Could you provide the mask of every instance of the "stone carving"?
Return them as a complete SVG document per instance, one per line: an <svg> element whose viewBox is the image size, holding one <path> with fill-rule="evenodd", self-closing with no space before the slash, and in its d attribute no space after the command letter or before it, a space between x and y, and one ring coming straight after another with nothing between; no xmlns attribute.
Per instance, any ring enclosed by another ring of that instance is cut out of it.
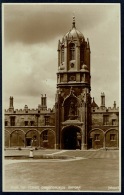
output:
<svg viewBox="0 0 124 195"><path fill-rule="evenodd" d="M69 116L75 116L75 107L74 102L71 102L70 105L69 112Z"/></svg>

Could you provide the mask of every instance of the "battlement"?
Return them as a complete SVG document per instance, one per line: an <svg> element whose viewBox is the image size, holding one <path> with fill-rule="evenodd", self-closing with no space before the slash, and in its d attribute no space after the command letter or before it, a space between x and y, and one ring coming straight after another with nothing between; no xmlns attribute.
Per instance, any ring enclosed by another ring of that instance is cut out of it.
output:
<svg viewBox="0 0 124 195"><path fill-rule="evenodd" d="M48 108L47 110L47 97L45 93L45 95L41 94L41 104L39 104L37 108L33 109L35 108L30 109L29 110L28 105L25 105L23 109L14 109L13 102L13 100L14 98L10 96L10 104L9 108L4 110L4 113L7 114L13 115L20 114L26 114L24 115L28 114L26 115L30 114L34 114L34 115L39 113L40 114L45 114L54 113L55 111L54 106L53 109Z"/></svg>
<svg viewBox="0 0 124 195"><path fill-rule="evenodd" d="M5 109L4 112L6 114L39 114L37 113L41 114L45 114L53 112L52 111L50 108L46 110L39 110L38 108L34 109L28 109L30 108L26 109L14 109L16 110Z"/></svg>
<svg viewBox="0 0 124 195"><path fill-rule="evenodd" d="M112 112L119 112L119 107L115 108L116 107L107 107L109 108L105 107L92 107L92 112L98 113L101 112L105 113Z"/></svg>

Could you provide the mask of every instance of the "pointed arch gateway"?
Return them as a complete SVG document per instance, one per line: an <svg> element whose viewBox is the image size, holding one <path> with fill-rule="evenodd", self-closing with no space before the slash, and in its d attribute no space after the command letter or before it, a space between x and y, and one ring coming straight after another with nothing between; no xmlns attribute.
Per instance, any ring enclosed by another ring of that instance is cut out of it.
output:
<svg viewBox="0 0 124 195"><path fill-rule="evenodd" d="M81 149L82 136L80 127L73 125L69 125L71 126L67 126L62 129L61 138L61 149L73 150L80 149Z"/></svg>

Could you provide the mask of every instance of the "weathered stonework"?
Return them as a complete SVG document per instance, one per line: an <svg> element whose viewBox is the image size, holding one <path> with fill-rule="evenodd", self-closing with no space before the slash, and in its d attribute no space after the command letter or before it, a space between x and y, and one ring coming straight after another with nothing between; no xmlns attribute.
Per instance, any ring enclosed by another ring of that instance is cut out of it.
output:
<svg viewBox="0 0 124 195"><path fill-rule="evenodd" d="M5 118L4 116L5 124L5 147L29 147L31 146L47 148L70 149L81 149L81 150L93 148L95 149L102 148L111 147L118 148L119 144L119 108L116 108L116 102L114 102L113 108L105 108L105 95L103 92L101 95L101 103L100 107L95 103L94 98L92 99L90 94L91 88L90 57L90 47L89 40L86 41L82 33L77 30L75 26L75 18L73 18L72 28L62 39L62 41L59 40L58 45L58 60L57 83L57 90L55 98L55 105L52 110L47 108L47 97L42 95L41 98L41 103L37 109L29 109L27 105L25 105L24 109L14 109L14 101L13 97L10 97L10 102L9 109L5 111Z"/></svg>

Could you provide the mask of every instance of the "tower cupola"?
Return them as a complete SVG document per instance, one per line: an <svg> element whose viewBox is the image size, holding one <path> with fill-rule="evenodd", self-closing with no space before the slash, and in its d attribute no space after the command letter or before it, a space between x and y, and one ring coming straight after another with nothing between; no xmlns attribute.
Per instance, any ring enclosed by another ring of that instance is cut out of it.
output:
<svg viewBox="0 0 124 195"><path fill-rule="evenodd" d="M80 31L76 29L75 21L75 17L73 15L72 29L67 33L66 34L63 38L63 41L67 40L65 39L70 40L80 40L84 41L85 39L83 35Z"/></svg>
<svg viewBox="0 0 124 195"><path fill-rule="evenodd" d="M91 88L90 81L91 78L90 73L90 48L89 39L85 40L84 36L76 27L75 17L73 17L72 26L70 31L64 35L62 39L58 43L58 61L57 84L57 89L55 109L56 117L56 132L57 130L56 139L57 139L56 144L60 144L60 148L65 148L66 146L64 145L62 136L65 134L62 132L66 125L70 125L71 131L69 137L66 141L70 139L70 137L73 132L73 127L77 125L82 125L82 129L81 131L84 136L82 140L82 148L87 148L87 139L85 136L91 127L91 101L90 92ZM78 136L75 133L74 137ZM93 103L93 107L94 105L96 103Z"/></svg>
<svg viewBox="0 0 124 195"><path fill-rule="evenodd" d="M71 30L63 37L61 41L59 39L58 44L58 64L57 83L57 87L60 88L58 87L66 85L73 86L78 86L82 87L82 83L84 85L83 88L86 87L88 87L90 92L90 48L89 39L85 40L84 36L76 27L75 17L73 17L72 26Z"/></svg>

